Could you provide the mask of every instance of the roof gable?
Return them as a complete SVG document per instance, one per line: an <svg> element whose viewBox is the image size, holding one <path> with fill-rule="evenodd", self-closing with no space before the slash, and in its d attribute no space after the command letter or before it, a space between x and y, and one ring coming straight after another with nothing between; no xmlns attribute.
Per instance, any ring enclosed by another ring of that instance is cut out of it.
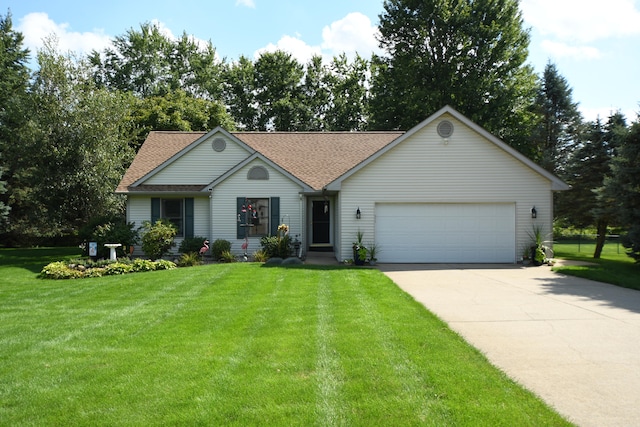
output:
<svg viewBox="0 0 640 427"><path fill-rule="evenodd" d="M518 151L505 143L451 107L445 106L389 144L384 147L327 185L327 189L332 190L339 190L343 181L375 160L387 152L411 137L443 116L450 115L478 134L486 140L516 159L526 167L531 169L540 175L551 181L551 190L568 190L570 187L556 176L541 167Z"/></svg>
<svg viewBox="0 0 640 427"><path fill-rule="evenodd" d="M329 183L404 133L402 132L227 132L219 127L206 134L199 132L151 132L140 149L133 162L125 174L116 191L122 193L138 190L149 191L151 186L144 184L183 157L200 144L221 132L245 148L247 152L246 162L254 153L259 153L262 159L310 190L320 190ZM223 176L228 177L230 170L237 170L238 161L228 165L224 172L214 179L214 183ZM200 190L205 191L207 187L204 182Z"/></svg>

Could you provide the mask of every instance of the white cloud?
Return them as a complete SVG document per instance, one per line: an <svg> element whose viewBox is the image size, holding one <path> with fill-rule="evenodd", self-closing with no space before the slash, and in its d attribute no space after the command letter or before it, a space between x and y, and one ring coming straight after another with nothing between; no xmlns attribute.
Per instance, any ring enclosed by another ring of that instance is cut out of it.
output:
<svg viewBox="0 0 640 427"><path fill-rule="evenodd" d="M607 38L640 35L640 11L636 6L634 0L610 0L606 1L598 0L521 0L521 7L524 20L538 30L542 35L568 42L577 43L586 43Z"/></svg>
<svg viewBox="0 0 640 427"><path fill-rule="evenodd" d="M279 41L276 44L270 43L265 47L258 50L254 53L254 59L256 59L264 53L268 52L283 51L289 53L300 63L305 64L315 55L323 55L320 47L311 46L307 44L299 38L286 35L281 37Z"/></svg>
<svg viewBox="0 0 640 427"><path fill-rule="evenodd" d="M243 6L251 8L255 8L255 2L252 0L236 0L236 6Z"/></svg>
<svg viewBox="0 0 640 427"><path fill-rule="evenodd" d="M542 49L554 57L561 58L568 57L576 59L598 59L602 57L601 53L597 48L589 46L574 46L566 44L566 43L549 40L543 40L541 43Z"/></svg>
<svg viewBox="0 0 640 427"><path fill-rule="evenodd" d="M16 28L19 31L24 35L24 45L31 50L33 56L43 45L43 39L54 34L58 41L58 49L63 52L72 51L82 54L89 54L93 49L100 50L111 45L111 37L107 35L101 30L98 29L91 32L76 32L70 30L69 24L65 23L59 24L50 19L46 13L31 13L21 18Z"/></svg>
<svg viewBox="0 0 640 427"><path fill-rule="evenodd" d="M350 56L354 55L357 52L366 57L378 50L378 44L376 37L378 30L376 26L372 25L371 20L362 13L355 12L349 14L344 18L324 27L322 31L322 36L323 40L322 45L323 50L329 51L333 55L337 55L343 52Z"/></svg>
<svg viewBox="0 0 640 427"><path fill-rule="evenodd" d="M379 52L376 36L378 29L373 25L368 17L360 13L356 12L349 14L343 18L324 27L322 31L322 42L320 46L309 45L298 35L294 36L284 35L276 44L270 43L265 47L258 50L254 53L254 58L259 57L262 53L280 50L288 52L301 63L306 64L313 55L320 55L327 60L344 53L350 58L354 58L356 53L367 59L372 52Z"/></svg>

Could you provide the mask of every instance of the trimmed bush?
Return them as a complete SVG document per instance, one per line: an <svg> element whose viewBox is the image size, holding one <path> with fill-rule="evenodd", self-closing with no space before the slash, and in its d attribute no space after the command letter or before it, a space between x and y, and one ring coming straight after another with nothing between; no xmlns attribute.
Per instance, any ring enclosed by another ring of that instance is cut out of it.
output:
<svg viewBox="0 0 640 427"><path fill-rule="evenodd" d="M174 224L167 220L162 219L153 224L149 221L144 221L142 227L143 231L142 240L142 250L150 259L155 260L162 258L175 244L174 239L177 233L177 229Z"/></svg>
<svg viewBox="0 0 640 427"><path fill-rule="evenodd" d="M223 239L216 239L211 246L211 251L213 259L218 261L221 260L222 256L224 252L230 252L231 248L231 242Z"/></svg>
<svg viewBox="0 0 640 427"><path fill-rule="evenodd" d="M181 243L179 247L179 252L185 254L190 253L194 253L198 254L200 250L203 246L203 242L208 239L204 237L197 236L193 237L185 238Z"/></svg>

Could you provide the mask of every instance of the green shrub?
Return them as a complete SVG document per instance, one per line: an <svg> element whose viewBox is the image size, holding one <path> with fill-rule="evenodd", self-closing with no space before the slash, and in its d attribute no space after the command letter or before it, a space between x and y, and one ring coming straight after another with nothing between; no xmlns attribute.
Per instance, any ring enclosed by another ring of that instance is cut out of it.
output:
<svg viewBox="0 0 640 427"><path fill-rule="evenodd" d="M212 256L214 260L221 260L222 256L224 252L230 252L231 248L231 242L223 239L216 239L211 246L211 250Z"/></svg>
<svg viewBox="0 0 640 427"><path fill-rule="evenodd" d="M196 266L202 264L202 260L200 256L197 252L190 252L188 253L184 253L180 258L177 263L178 267L185 267Z"/></svg>
<svg viewBox="0 0 640 427"><path fill-rule="evenodd" d="M106 243L121 243L121 247L116 248L116 253L118 258L130 255L127 248L139 242L139 234L138 230L134 229L135 223L127 223L123 217L119 216L109 216L94 219L85 227L79 231L79 237L86 242L93 241L97 242L97 258L108 258L110 250L103 245Z"/></svg>
<svg viewBox="0 0 640 427"><path fill-rule="evenodd" d="M268 258L278 257L284 259L290 257L293 253L293 248L291 238L287 235L281 236L266 236L261 238L260 242L263 251L264 251Z"/></svg>
<svg viewBox="0 0 640 427"><path fill-rule="evenodd" d="M267 255L264 251L265 250L258 250L253 254L253 258L255 262L260 262L264 263L265 262L269 259Z"/></svg>
<svg viewBox="0 0 640 427"><path fill-rule="evenodd" d="M67 263L62 261L58 261L49 264L44 267L38 277L50 279L70 279L81 278L84 276L83 272L75 269L70 268Z"/></svg>
<svg viewBox="0 0 640 427"><path fill-rule="evenodd" d="M154 224L148 221L144 221L142 228L143 232L142 237L142 250L150 259L155 260L159 259L169 251L175 244L174 239L177 233L177 229L174 224L169 221L164 219L160 219Z"/></svg>
<svg viewBox="0 0 640 427"><path fill-rule="evenodd" d="M170 261L164 260L159 260L155 261L156 270L169 270L177 268L176 264Z"/></svg>
<svg viewBox="0 0 640 427"><path fill-rule="evenodd" d="M152 261L144 259L135 259L132 264L132 272L139 272L154 271L156 268L156 264Z"/></svg>
<svg viewBox="0 0 640 427"><path fill-rule="evenodd" d="M222 252L218 260L221 262L225 263L229 263L236 262L237 260L235 256L230 250L227 250Z"/></svg>
<svg viewBox="0 0 640 427"><path fill-rule="evenodd" d="M200 250L203 246L203 242L208 239L204 237L197 236L193 237L185 238L181 243L179 247L179 252L185 254L194 252L194 253L198 254Z"/></svg>
<svg viewBox="0 0 640 427"><path fill-rule="evenodd" d="M120 262L116 262L108 265L104 269L104 275L118 275L125 274L129 273L133 271L133 265Z"/></svg>

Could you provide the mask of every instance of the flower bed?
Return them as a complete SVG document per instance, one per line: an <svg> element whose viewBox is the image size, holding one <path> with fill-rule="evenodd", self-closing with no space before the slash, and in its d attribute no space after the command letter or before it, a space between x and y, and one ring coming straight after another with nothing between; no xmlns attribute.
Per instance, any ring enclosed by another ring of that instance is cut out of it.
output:
<svg viewBox="0 0 640 427"><path fill-rule="evenodd" d="M76 259L69 261L61 261L50 263L43 268L38 277L46 279L73 279L125 274L129 273L160 270L168 270L177 268L176 264L170 261L164 260L151 261L142 259L110 261L100 261L96 262L84 259Z"/></svg>

